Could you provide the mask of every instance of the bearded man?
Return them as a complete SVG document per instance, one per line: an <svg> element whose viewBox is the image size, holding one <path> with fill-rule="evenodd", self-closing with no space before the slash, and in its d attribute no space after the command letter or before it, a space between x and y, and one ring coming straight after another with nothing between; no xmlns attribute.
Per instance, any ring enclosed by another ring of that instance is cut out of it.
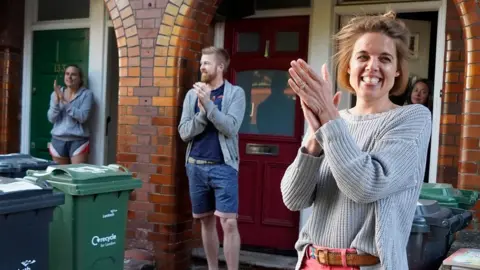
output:
<svg viewBox="0 0 480 270"><path fill-rule="evenodd" d="M239 164L238 133L244 117L246 103L244 90L240 87L233 85L223 78L229 64L230 57L224 49L213 47L203 49L200 63L201 81L194 84L185 97L181 119L178 129L182 140L188 143L186 157L186 170L189 181L189 187L193 216L201 221L202 240L210 270L218 270L218 256L219 242L216 227L216 216L219 216L224 235L224 251L227 265L229 270L237 270L239 266L240 237L237 224L238 208L238 174Z"/></svg>

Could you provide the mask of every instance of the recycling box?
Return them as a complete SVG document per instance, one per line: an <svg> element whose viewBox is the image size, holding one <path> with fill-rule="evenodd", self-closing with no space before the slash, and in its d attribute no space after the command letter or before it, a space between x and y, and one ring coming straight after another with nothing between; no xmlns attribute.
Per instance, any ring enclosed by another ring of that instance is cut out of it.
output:
<svg viewBox="0 0 480 270"><path fill-rule="evenodd" d="M0 269L5 270L49 270L49 225L52 220L55 207L64 203L64 194L60 192L54 192L53 188L47 184L36 185L24 180L0 177Z"/></svg>
<svg viewBox="0 0 480 270"><path fill-rule="evenodd" d="M34 181L45 180L57 189L65 193L65 204L55 210L50 232L50 270L123 270L124 253L127 215L127 206L130 192L136 188L141 187L141 180L133 178L131 173L123 167L117 165L101 166L82 164L78 165L59 165L50 167L44 172L27 171L27 175Z"/></svg>
<svg viewBox="0 0 480 270"><path fill-rule="evenodd" d="M0 176L14 178L21 178L25 176L27 170L45 170L48 166L55 165L55 162L30 156L31 155L16 153L6 154L0 155Z"/></svg>

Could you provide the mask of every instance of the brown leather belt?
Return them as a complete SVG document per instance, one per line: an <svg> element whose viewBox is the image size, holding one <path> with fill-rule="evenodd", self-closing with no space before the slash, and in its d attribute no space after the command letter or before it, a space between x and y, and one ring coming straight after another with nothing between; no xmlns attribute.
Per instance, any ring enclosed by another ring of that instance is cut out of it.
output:
<svg viewBox="0 0 480 270"><path fill-rule="evenodd" d="M323 265L332 266L343 266L342 260L342 256L340 252L335 252L324 249L320 249L310 246L308 251L310 258L317 260L317 262ZM372 255L366 254L348 253L347 251L346 256L346 260L347 266L369 266L376 265L380 262L379 258Z"/></svg>

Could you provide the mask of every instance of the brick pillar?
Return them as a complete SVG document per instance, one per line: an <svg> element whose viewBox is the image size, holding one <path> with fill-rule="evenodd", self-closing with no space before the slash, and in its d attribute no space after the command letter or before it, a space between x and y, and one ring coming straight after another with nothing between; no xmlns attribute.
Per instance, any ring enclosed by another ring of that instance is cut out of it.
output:
<svg viewBox="0 0 480 270"><path fill-rule="evenodd" d="M175 197L170 208L158 208L153 216L160 229L160 234L167 242L157 247L156 254L157 261L162 269L189 269L191 248L193 244L192 237L192 221L188 188L188 181L184 172L185 145L178 135L177 129L184 97L187 92L198 78L200 53L208 40L209 25L216 10L216 0L199 1L187 0L171 0L166 7L156 43L154 77L154 85L165 90L165 97L158 98L158 104L165 107L166 115L154 119L159 129L167 129L172 143L164 148L175 154L172 162L174 169L171 176L167 178L163 177L158 184L163 187L159 195L164 197L174 193ZM173 127L166 123L174 123ZM164 185L170 189L164 190ZM165 117L175 118L169 120Z"/></svg>
<svg viewBox="0 0 480 270"><path fill-rule="evenodd" d="M22 78L21 74L22 68L22 61L24 9L24 1L8 0L0 1L0 154L6 153L19 152L20 142L20 109L22 85L21 86Z"/></svg>
<svg viewBox="0 0 480 270"><path fill-rule="evenodd" d="M22 68L22 57L20 49L5 47L0 49L0 118L0 154L20 152L20 109L22 85L22 78L21 74Z"/></svg>
<svg viewBox="0 0 480 270"><path fill-rule="evenodd" d="M185 144L180 140L177 130L184 96L198 76L200 51L203 46L216 6L216 0L105 0L115 29L119 55L119 110L117 162L127 167L143 180L143 187L133 192L129 204L127 240L127 256L147 257L154 255L158 269L178 269L183 270L189 268L192 242L192 220L187 181L184 169Z"/></svg>
<svg viewBox="0 0 480 270"><path fill-rule="evenodd" d="M440 132L440 139L438 165L437 182L450 183L454 186L457 186L458 171L457 164L459 160L460 149L461 118L463 102L463 93L465 65L465 47L460 19L454 1L447 1L446 45L444 83L442 101L442 110Z"/></svg>
<svg viewBox="0 0 480 270"><path fill-rule="evenodd" d="M477 27L480 20L480 8L476 1L470 0L468 1L458 1L457 10L461 17L461 21L464 28L465 38L465 51L467 52L466 67L466 80L464 98L461 139L461 153L459 163L459 187L480 190L480 146L479 142L480 136L480 44L480 28Z"/></svg>

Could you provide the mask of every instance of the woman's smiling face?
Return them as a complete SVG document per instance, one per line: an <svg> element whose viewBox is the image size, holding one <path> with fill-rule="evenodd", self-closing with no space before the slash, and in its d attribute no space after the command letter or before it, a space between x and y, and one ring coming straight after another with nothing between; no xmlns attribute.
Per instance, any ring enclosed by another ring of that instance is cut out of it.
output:
<svg viewBox="0 0 480 270"><path fill-rule="evenodd" d="M395 82L395 78L399 76L396 48L395 42L389 37L381 33L365 33L356 40L350 60L348 69L350 86L355 90L357 98L369 101L381 100L388 97L389 93Z"/></svg>

